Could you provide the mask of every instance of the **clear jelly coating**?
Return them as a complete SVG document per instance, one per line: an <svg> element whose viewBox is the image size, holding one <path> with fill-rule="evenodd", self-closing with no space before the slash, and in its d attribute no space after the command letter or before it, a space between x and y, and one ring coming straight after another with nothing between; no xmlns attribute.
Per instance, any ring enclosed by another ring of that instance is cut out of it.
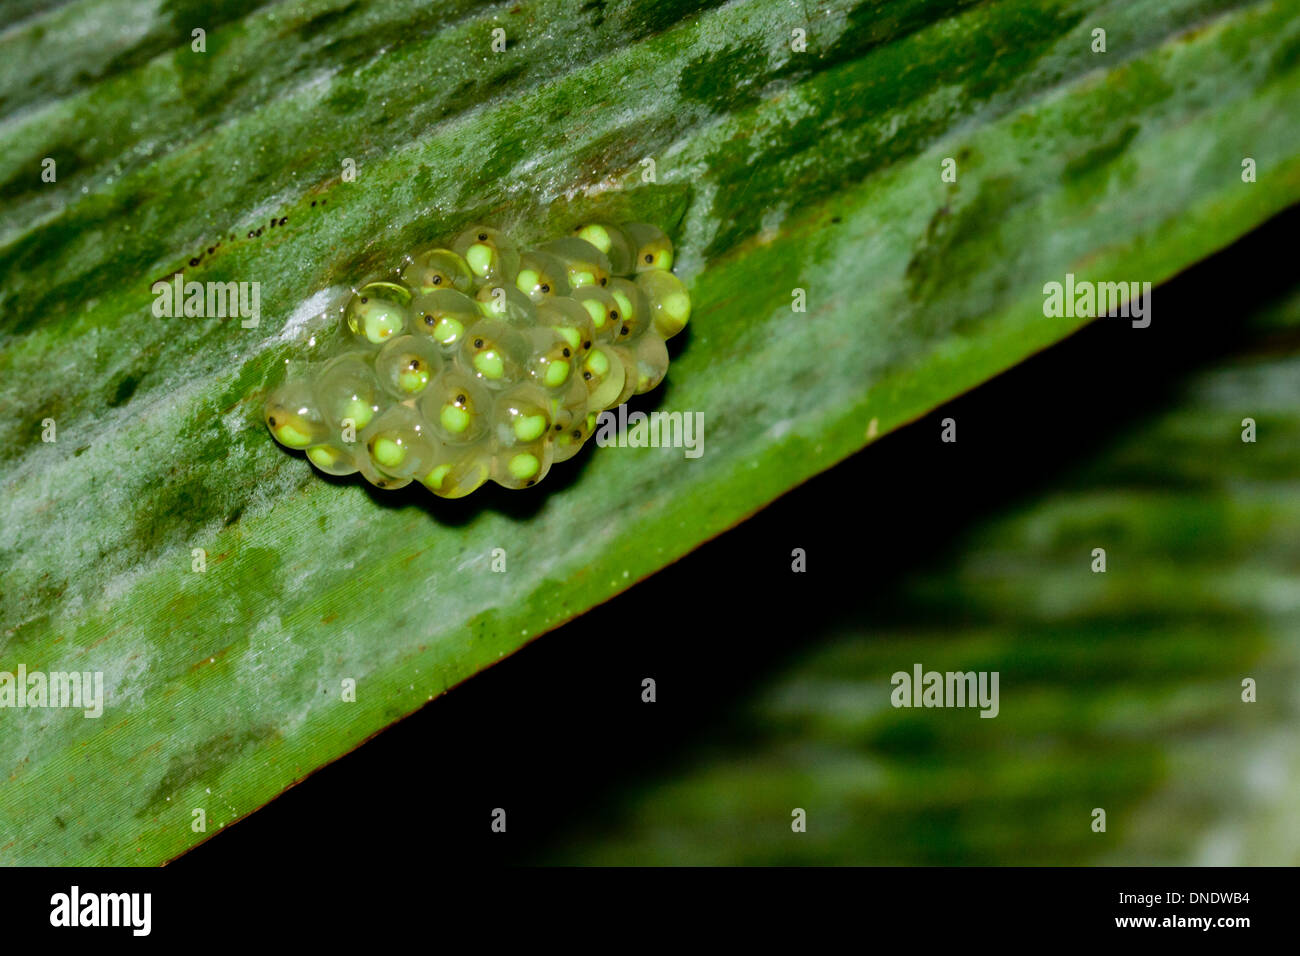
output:
<svg viewBox="0 0 1300 956"><path fill-rule="evenodd" d="M338 438L345 429L353 433L363 430L379 412L392 403L392 399L384 393L369 355L349 352L337 356L325 363L311 383L316 403L333 437Z"/></svg>
<svg viewBox="0 0 1300 956"><path fill-rule="evenodd" d="M410 305L411 319L411 334L428 337L437 343L446 355L450 355L459 344L467 328L482 316L478 303L468 295L454 290L439 290L429 293L416 295Z"/></svg>
<svg viewBox="0 0 1300 956"><path fill-rule="evenodd" d="M415 254L402 273L402 283L415 294L426 294L438 291L453 290L465 292L472 290L474 277L467 262L459 255L447 249L436 248Z"/></svg>
<svg viewBox="0 0 1300 956"><path fill-rule="evenodd" d="M590 286L605 287L612 274L610 261L606 255L588 241L574 236L553 240L540 246L540 251L553 257L563 265L566 279L573 289Z"/></svg>
<svg viewBox="0 0 1300 956"><path fill-rule="evenodd" d="M670 271L673 263L673 247L666 235L656 227L647 224L631 223L623 228L631 247L634 271L638 273L649 271Z"/></svg>
<svg viewBox="0 0 1300 956"><path fill-rule="evenodd" d="M488 226L476 225L467 228L453 241L452 250L464 259L471 273L474 284L505 284L514 282L519 268L519 254L517 246L501 232Z"/></svg>
<svg viewBox="0 0 1300 956"><path fill-rule="evenodd" d="M373 350L381 347L391 338L401 334L405 330L408 320L407 306L412 298L410 290L398 284L385 281L374 281L366 284L356 290L347 304L344 315L345 325L355 345L362 349Z"/></svg>
<svg viewBox="0 0 1300 956"><path fill-rule="evenodd" d="M622 313L617 301L611 293L601 287L583 287L574 290L572 297L587 313L592 323L597 341L611 342L622 324Z"/></svg>
<svg viewBox="0 0 1300 956"><path fill-rule="evenodd" d="M616 224L605 221L593 221L580 224L574 228L574 235L590 243L609 258L611 272L615 275L624 276L634 272L634 250L625 230Z"/></svg>
<svg viewBox="0 0 1300 956"><path fill-rule="evenodd" d="M563 297L569 294L571 287L568 281L566 267L562 261L551 255L538 251L529 251L522 254L519 271L516 277L516 288L531 298L537 304L549 298Z"/></svg>
<svg viewBox="0 0 1300 956"><path fill-rule="evenodd" d="M445 363L439 346L427 337L412 335L401 335L389 341L375 357L375 371L381 384L391 396L398 400L413 398L424 391L441 370Z"/></svg>
<svg viewBox="0 0 1300 956"><path fill-rule="evenodd" d="M674 248L664 233L652 225L594 220L575 225L567 235L531 249L521 248L500 230L484 225L467 226L459 235L406 256L400 269L356 286L342 306L341 335L305 368L269 393L263 415L274 438L285 447L304 452L314 467L329 475L358 475L377 488L392 490L417 481L435 495L455 499L472 493L490 479L509 489L532 487L544 479L553 465L575 456L595 431L599 414L657 386L667 375L669 358L665 340L685 328L692 308L688 291L671 272Z"/></svg>

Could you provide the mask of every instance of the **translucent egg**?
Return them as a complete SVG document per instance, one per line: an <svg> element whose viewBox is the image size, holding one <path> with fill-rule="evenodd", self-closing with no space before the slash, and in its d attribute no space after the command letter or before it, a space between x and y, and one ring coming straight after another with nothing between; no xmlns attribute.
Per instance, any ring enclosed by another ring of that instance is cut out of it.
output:
<svg viewBox="0 0 1300 956"><path fill-rule="evenodd" d="M494 481L507 488L518 489L533 486L544 478L549 471L554 458L554 452L550 441L539 441L527 445L498 448L493 457L491 475Z"/></svg>
<svg viewBox="0 0 1300 956"><path fill-rule="evenodd" d="M610 262L607 256L589 242L574 236L550 241L539 247L540 251L554 257L563 264L569 285L574 289L590 286L603 287L607 284L611 274Z"/></svg>
<svg viewBox="0 0 1300 956"><path fill-rule="evenodd" d="M443 367L444 360L437 344L426 336L404 335L392 340L382 348L375 359L375 373L380 382L389 393L401 401L421 394Z"/></svg>
<svg viewBox="0 0 1300 956"><path fill-rule="evenodd" d="M419 413L409 405L397 404L382 413L362 432L361 439L367 458L377 471L392 478L409 479L426 472L432 467L437 448L434 439Z"/></svg>
<svg viewBox="0 0 1300 956"><path fill-rule="evenodd" d="M478 303L468 295L451 289L417 295L410 304L412 334L430 337L449 355L459 344L467 328L482 316Z"/></svg>
<svg viewBox="0 0 1300 956"><path fill-rule="evenodd" d="M623 224L623 230L628 239L633 250L634 267L637 273L655 270L669 271L673 263L673 247L671 242L661 230L652 225L640 223Z"/></svg>
<svg viewBox="0 0 1300 956"><path fill-rule="evenodd" d="M549 298L569 295L570 288L564 264L556 258L543 252L529 251L521 255L519 271L516 277L515 287L535 303L539 303Z"/></svg>
<svg viewBox="0 0 1300 956"><path fill-rule="evenodd" d="M456 363L459 370L491 389L498 390L520 381L524 377L528 354L526 338L518 329L494 319L482 319L467 331L460 348L456 354Z"/></svg>
<svg viewBox="0 0 1300 956"><path fill-rule="evenodd" d="M536 306L530 298L513 286L488 284L478 288L475 298L482 316L504 322L517 328L533 328L537 323Z"/></svg>
<svg viewBox="0 0 1300 956"><path fill-rule="evenodd" d="M688 324L691 312L690 296L683 283L672 273L660 270L638 273L635 283L645 294L649 302L653 324L663 338L670 339Z"/></svg>
<svg viewBox="0 0 1300 956"><path fill-rule="evenodd" d="M452 249L465 260L477 284L513 285L519 266L519 253L516 245L501 232L486 226L473 226L463 231L452 244Z"/></svg>
<svg viewBox="0 0 1300 956"><path fill-rule="evenodd" d="M553 328L542 326L531 330L527 333L530 349L530 358L528 364L528 376L533 383L549 391L562 389L575 377L574 372L577 361L575 351L566 338Z"/></svg>
<svg viewBox="0 0 1300 956"><path fill-rule="evenodd" d="M310 383L305 380L295 380L282 385L271 394L264 409L265 421L274 438L288 448L302 450L327 438L329 430L314 397Z"/></svg>
<svg viewBox="0 0 1300 956"><path fill-rule="evenodd" d="M612 339L618 344L631 347L651 325L651 311L647 295L630 279L616 277L611 279L607 290L615 301L622 316L622 325Z"/></svg>
<svg viewBox="0 0 1300 956"><path fill-rule="evenodd" d="M488 431L492 404L491 395L471 377L457 370L448 370L439 376L420 398L418 406L423 418L438 437L445 443L451 445L467 445L480 441Z"/></svg>
<svg viewBox="0 0 1300 956"><path fill-rule="evenodd" d="M491 476L492 456L485 442L452 452L436 463L421 479L421 483L437 496L450 499L463 497L478 489Z"/></svg>
<svg viewBox="0 0 1300 956"><path fill-rule="evenodd" d="M497 397L492 415L492 436L498 449L549 442L552 437L550 433L553 424L548 407L549 403L548 397L542 389L530 384L514 386Z"/></svg>
<svg viewBox="0 0 1300 956"><path fill-rule="evenodd" d="M631 242L622 228L615 224L604 221L595 221L574 227L576 237L585 240L607 256L612 274L623 276L632 274L634 270L633 250Z"/></svg>
<svg viewBox="0 0 1300 956"><path fill-rule="evenodd" d="M310 446L306 452L308 458L314 466L323 472L331 475L340 476L350 475L357 472L358 468L352 451L342 444L324 443Z"/></svg>
<svg viewBox="0 0 1300 956"><path fill-rule="evenodd" d="M573 298L566 297L539 303L537 308L538 322L543 326L552 328L561 335L574 351L576 358L581 359L589 352L594 342L595 330L591 316L586 308Z"/></svg>
<svg viewBox="0 0 1300 956"><path fill-rule="evenodd" d="M579 376L574 376L567 387L559 394L552 393L549 397L548 409L552 423L551 435L554 442L564 439L566 434L576 427L580 430L589 408L589 397L585 382ZM582 434L569 434L566 442L573 439L586 440Z"/></svg>
<svg viewBox="0 0 1300 956"><path fill-rule="evenodd" d="M607 290L596 287L584 287L573 291L571 298L584 308L591 319L595 334L595 341L611 342L618 331L622 318L622 313L616 301Z"/></svg>
<svg viewBox="0 0 1300 956"><path fill-rule="evenodd" d="M625 384L626 369L624 363L608 344L597 344L583 362L582 375L589 391L589 409L599 411L613 407Z"/></svg>
<svg viewBox="0 0 1300 956"><path fill-rule="evenodd" d="M403 333L407 327L408 314L407 307L411 300L410 291L398 284L384 281L369 282L356 291L349 301L344 312L344 325L354 342L370 348L378 348L391 338Z"/></svg>
<svg viewBox="0 0 1300 956"><path fill-rule="evenodd" d="M346 353L336 357L325 364L314 380L313 391L322 415L332 432L336 435L351 426L352 435L364 429L378 412L392 402L384 396L373 368L363 353Z"/></svg>
<svg viewBox="0 0 1300 956"><path fill-rule="evenodd" d="M617 396L605 407L614 408L624 403L635 393L638 382L637 360L632 350L623 346L614 345L607 347L612 356L623 368L622 386Z"/></svg>
<svg viewBox="0 0 1300 956"><path fill-rule="evenodd" d="M666 345L656 331L652 329L640 338L635 347L635 353L637 361L637 377L636 394L642 394L654 388L665 378L669 364L669 357Z"/></svg>
<svg viewBox="0 0 1300 956"><path fill-rule="evenodd" d="M577 417L561 432L557 433L552 443L555 462L563 462L575 456L594 432L598 417L596 412L588 411Z"/></svg>
<svg viewBox="0 0 1300 956"><path fill-rule="evenodd" d="M411 483L411 478L401 478L390 476L379 471L364 452L360 452L355 456L357 469L364 479L372 485L383 490L394 490L402 488Z"/></svg>
<svg viewBox="0 0 1300 956"><path fill-rule="evenodd" d="M467 292L473 288L473 276L467 263L460 255L447 249L438 248L416 254L403 271L401 277L403 283L416 295L448 290Z"/></svg>

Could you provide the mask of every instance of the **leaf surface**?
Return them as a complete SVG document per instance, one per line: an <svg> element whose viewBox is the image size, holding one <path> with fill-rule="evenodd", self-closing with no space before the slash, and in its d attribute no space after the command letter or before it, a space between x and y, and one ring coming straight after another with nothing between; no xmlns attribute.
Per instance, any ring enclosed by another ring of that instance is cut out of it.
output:
<svg viewBox="0 0 1300 956"><path fill-rule="evenodd" d="M98 721L68 710L5 711L0 748L0 863L160 863L192 845L191 810L206 808L209 834L525 642L628 587L880 436L1069 334L1086 319L1044 317L1042 285L1065 277L1160 282L1300 197L1300 130L1292 120L1300 77L1295 3L823 3L799 11L785 3L677 4L173 3L85 0L45 8L25 2L0 38L0 485L5 533L0 538L0 667L104 672L108 705ZM481 491L459 505L324 480L268 439L259 406L287 360L304 354L321 297L478 218L507 226L525 241L548 237L590 212L660 223L674 239L697 309L663 388L640 408L704 416L702 457L671 448L592 448L529 495ZM187 280L260 282L261 323L153 317L151 284L180 270ZM1092 25L1106 22L1107 53L1090 50ZM1259 182L1242 183L1244 156L1258 162ZM191 29L205 23L206 52L192 51ZM807 29L808 53L791 51L793 29ZM342 680L357 680L357 702L340 701ZM957 182L940 180L943 159L956 159ZM807 291L807 313L791 312L794 289ZM506 574L489 571L495 548L507 554ZM489 50L496 27L510 38L504 53ZM41 181L42 159L55 159L56 182ZM205 550L207 571L192 572L194 548Z"/></svg>

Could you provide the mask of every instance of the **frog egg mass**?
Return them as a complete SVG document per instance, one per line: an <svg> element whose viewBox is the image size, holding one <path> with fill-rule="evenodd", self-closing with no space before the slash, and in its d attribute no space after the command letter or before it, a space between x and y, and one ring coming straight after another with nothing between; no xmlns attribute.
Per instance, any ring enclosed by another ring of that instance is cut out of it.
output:
<svg viewBox="0 0 1300 956"><path fill-rule="evenodd" d="M674 250L666 235L654 226L596 221L577 225L569 236L523 250L499 230L480 224L464 230L447 245L424 249L405 258L399 281L371 280L356 289L341 310L342 333L337 351L277 388L266 402L264 417L272 436L285 447L303 452L317 469L332 476L359 474L376 487L395 490L416 480L440 498L464 497L491 479L510 489L527 488L543 480L553 464L572 458L594 432L598 414L660 384L670 363L664 341L682 330L690 317L690 295L671 271Z"/></svg>

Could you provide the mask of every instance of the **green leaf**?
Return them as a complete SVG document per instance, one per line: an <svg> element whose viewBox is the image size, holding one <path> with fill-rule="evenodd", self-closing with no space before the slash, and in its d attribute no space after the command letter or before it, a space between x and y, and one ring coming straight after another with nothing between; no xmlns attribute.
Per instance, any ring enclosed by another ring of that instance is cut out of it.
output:
<svg viewBox="0 0 1300 956"><path fill-rule="evenodd" d="M195 843L190 810L207 808L209 834L525 642L633 584L869 442L1073 331L1084 320L1044 318L1042 284L1065 277L1159 282L1241 234L1300 196L1300 131L1290 119L1300 79L1293 3L1063 2L829 4L810 19L776 0L695 9L682 4L522 2L504 11L467 4L114 4L89 0L31 13L0 36L0 337L0 489L4 497L0 657L7 669L103 671L109 702L99 721L56 710L9 711L0 749L0 863L159 863ZM673 235L697 311L663 388L645 407L704 414L703 457L687 460L680 449L597 448L559 469L535 495L480 492L458 505L323 480L272 444L258 418L261 400L287 360L304 352L322 287L337 288L476 218L490 218L530 240L556 233L589 211L656 222ZM153 318L151 284L180 270L187 280L260 282L262 322ZM1108 52L1091 51L1091 28L1104 11ZM206 23L206 53L192 52L191 28ZM791 52L792 29L807 29L808 53ZM505 53L489 52L493 27L508 31ZM506 551L507 574L488 570L493 548ZM1258 162L1259 182L1241 181L1244 156ZM345 678L359 682L355 704L338 699ZM808 312L790 312L794 289L807 290ZM193 548L207 552L207 571L191 572ZM955 184L938 175L947 157L958 162ZM56 182L41 181L42 159L55 159ZM40 441L49 418L58 441Z"/></svg>

